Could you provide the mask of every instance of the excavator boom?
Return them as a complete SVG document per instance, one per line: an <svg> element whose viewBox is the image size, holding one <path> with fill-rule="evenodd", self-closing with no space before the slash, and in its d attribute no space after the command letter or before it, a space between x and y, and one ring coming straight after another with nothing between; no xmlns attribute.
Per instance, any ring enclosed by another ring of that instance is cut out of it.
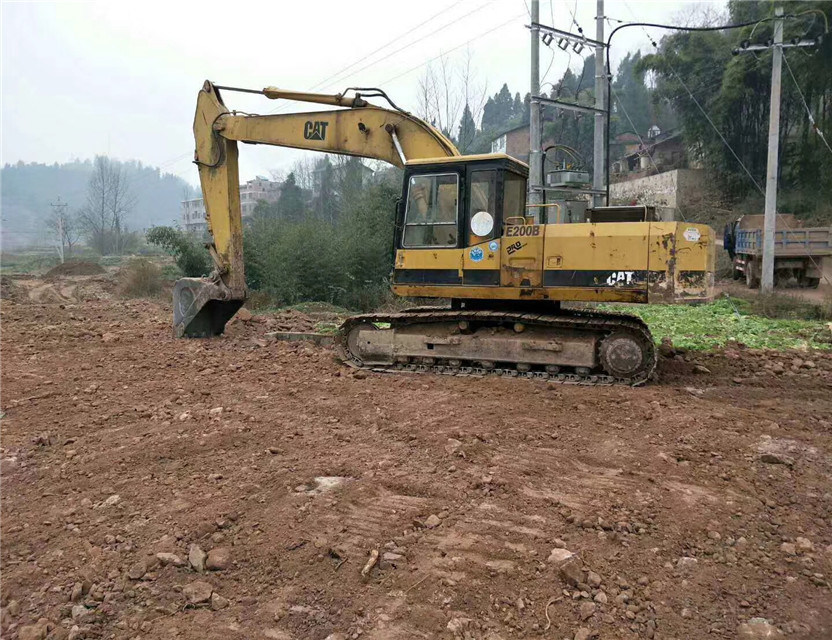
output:
<svg viewBox="0 0 832 640"><path fill-rule="evenodd" d="M245 90L274 99L284 99L329 105L343 108L329 111L267 115L238 114L227 109L216 85L206 80L198 97L193 128L196 146L194 162L198 165L208 225L213 241L208 247L216 268L208 279L181 278L174 287L174 330L177 337L204 337L221 334L227 322L245 301L247 293L243 260L243 234L240 198L237 143L265 144L377 159L402 168L408 160L460 156L459 152L449 139L425 122L399 109L389 109L369 104L358 92L355 96L331 95L286 91L271 87L259 91ZM370 90L373 96L387 96L378 90Z"/></svg>

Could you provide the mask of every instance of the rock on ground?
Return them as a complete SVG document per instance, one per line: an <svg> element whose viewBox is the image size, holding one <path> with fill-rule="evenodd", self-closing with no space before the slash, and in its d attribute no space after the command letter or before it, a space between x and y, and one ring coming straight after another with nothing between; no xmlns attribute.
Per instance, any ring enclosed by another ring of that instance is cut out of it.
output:
<svg viewBox="0 0 832 640"><path fill-rule="evenodd" d="M195 581L190 583L183 588L183 593L185 596L188 604L194 605L207 602L210 600L213 592L213 588L211 584L203 581Z"/></svg>

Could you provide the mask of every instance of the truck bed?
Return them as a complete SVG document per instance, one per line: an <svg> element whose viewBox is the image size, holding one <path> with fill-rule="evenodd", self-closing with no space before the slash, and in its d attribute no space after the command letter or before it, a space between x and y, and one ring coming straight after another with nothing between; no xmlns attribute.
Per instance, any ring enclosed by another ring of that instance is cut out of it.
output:
<svg viewBox="0 0 832 640"><path fill-rule="evenodd" d="M780 257L824 256L832 255L832 227L814 227L812 228L778 229L774 232L775 250L775 256ZM762 253L763 229L738 229L737 233L735 250L737 254L758 255Z"/></svg>

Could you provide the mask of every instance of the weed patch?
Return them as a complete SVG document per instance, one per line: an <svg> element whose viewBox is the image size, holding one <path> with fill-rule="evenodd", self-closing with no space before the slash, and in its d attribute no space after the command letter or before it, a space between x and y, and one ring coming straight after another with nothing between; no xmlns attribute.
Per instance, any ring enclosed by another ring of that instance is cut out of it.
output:
<svg viewBox="0 0 832 640"><path fill-rule="evenodd" d="M156 296L162 291L162 275L161 270L157 265L146 259L136 258L120 271L119 278L119 294L124 297L131 298Z"/></svg>
<svg viewBox="0 0 832 640"><path fill-rule="evenodd" d="M755 313L752 302L738 299L721 299L712 303L695 306L669 305L632 306L624 305L610 305L610 309L639 316L648 324L657 342L666 337L670 338L675 346L705 350L722 346L729 342L737 342L753 348L790 349L832 349L832 324L816 319L790 319L766 317Z"/></svg>

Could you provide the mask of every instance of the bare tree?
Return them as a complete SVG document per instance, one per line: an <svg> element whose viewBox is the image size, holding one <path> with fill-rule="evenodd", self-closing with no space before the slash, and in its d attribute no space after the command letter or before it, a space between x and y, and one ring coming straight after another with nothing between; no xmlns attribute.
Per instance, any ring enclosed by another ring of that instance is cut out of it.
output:
<svg viewBox="0 0 832 640"><path fill-rule="evenodd" d="M475 123L480 123L484 106L487 100L487 92L488 86L485 80L481 85L477 79L476 72L473 66L473 56L469 46L466 50L466 55L460 69L459 74L461 85L461 91L464 103L468 106Z"/></svg>
<svg viewBox="0 0 832 640"><path fill-rule="evenodd" d="M52 215L48 218L46 223L48 228L54 233L54 239L57 250L63 264L66 257L71 257L73 250L79 239L80 233L77 214L73 214L68 211L65 204L54 209Z"/></svg>
<svg viewBox="0 0 832 640"><path fill-rule="evenodd" d="M298 186L306 190L312 190L314 185L314 176L317 157L310 154L307 154L295 161L291 171L295 174L295 179Z"/></svg>
<svg viewBox="0 0 832 640"><path fill-rule="evenodd" d="M124 237L127 230L126 219L135 207L136 199L130 189L128 179L122 166L110 163L110 193L109 206L115 245L115 253L120 255L124 247Z"/></svg>
<svg viewBox="0 0 832 640"><path fill-rule="evenodd" d="M135 206L135 199L130 191L127 178L122 167L114 163L104 156L96 156L94 164L93 173L88 184L86 202L79 214L79 222L86 232L90 245L103 255L112 252L120 252L123 247L123 240L126 230L126 219Z"/></svg>
<svg viewBox="0 0 832 640"><path fill-rule="evenodd" d="M419 116L447 135L451 135L459 119L463 105L463 98L455 80L451 64L447 56L443 55L439 59L438 70L429 64L419 82Z"/></svg>
<svg viewBox="0 0 832 640"><path fill-rule="evenodd" d="M418 115L447 135L455 137L466 103L475 123L480 123L483 109L487 99L487 84L478 81L474 67L472 51L467 50L465 57L461 62L456 62L446 55L441 56L436 65L427 65L423 74L419 80L418 101Z"/></svg>
<svg viewBox="0 0 832 640"><path fill-rule="evenodd" d="M726 23L729 17L726 10L714 4L701 4L697 3L680 9L675 12L671 23L687 27L711 27Z"/></svg>

